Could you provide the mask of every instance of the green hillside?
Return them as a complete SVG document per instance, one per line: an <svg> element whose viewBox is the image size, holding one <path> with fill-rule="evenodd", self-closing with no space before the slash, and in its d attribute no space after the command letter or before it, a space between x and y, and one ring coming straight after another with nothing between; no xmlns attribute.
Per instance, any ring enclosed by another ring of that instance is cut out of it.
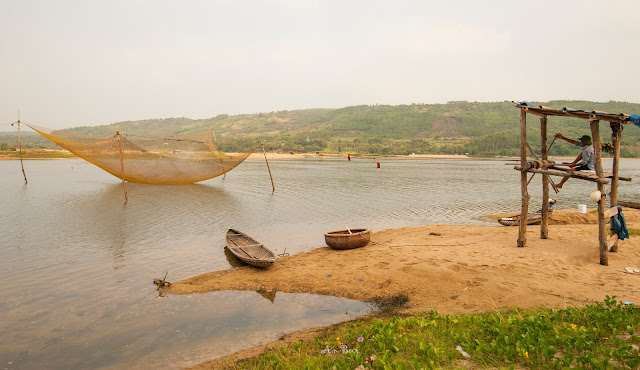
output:
<svg viewBox="0 0 640 370"><path fill-rule="evenodd" d="M118 122L120 132L130 135L161 137L168 137L199 132L213 127L223 150L228 152L241 151L254 146L262 140L267 140L267 149L279 151L398 155L415 154L469 154L478 156L519 155L519 110L510 102L470 102L463 101L444 104L419 104L392 106L384 105L364 105L333 109L311 109L240 115L221 115L207 119L173 118ZM633 114L640 114L640 104L610 101L606 103L582 101L529 102L555 108L568 107L578 109ZM558 131L569 137L577 137L590 132L588 121L562 117L548 117L548 133L550 137ZM640 157L640 128L630 125L625 125L622 148L622 157ZM104 137L114 135L114 125L79 127L70 130L82 133ZM528 134L534 147L539 143L539 121L536 116L528 115ZM551 155L577 155L579 151L564 142L555 142ZM38 136L25 135L25 146L53 146ZM602 141L610 141L610 126L604 120L601 125ZM10 146L15 145L15 139L8 135L0 135L0 145Z"/></svg>

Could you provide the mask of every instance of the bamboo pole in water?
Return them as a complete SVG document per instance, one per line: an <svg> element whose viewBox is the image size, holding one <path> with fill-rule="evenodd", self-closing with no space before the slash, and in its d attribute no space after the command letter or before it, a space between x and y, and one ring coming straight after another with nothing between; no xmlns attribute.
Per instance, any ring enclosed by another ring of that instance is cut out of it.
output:
<svg viewBox="0 0 640 370"><path fill-rule="evenodd" d="M213 127L211 127L211 131L214 141L219 157L223 172L223 177L227 178L226 177L226 171L225 171L222 157L218 142Z"/></svg>
<svg viewBox="0 0 640 370"><path fill-rule="evenodd" d="M20 114L18 109L18 119L17 124L18 122L19 151L20 161L23 175L25 180L25 184L29 183L28 182L26 176L26 175L23 164L23 157L21 145L21 127Z"/></svg>
<svg viewBox="0 0 640 370"><path fill-rule="evenodd" d="M120 158L121 166L121 172L124 191L125 199L125 205L128 201L128 197L125 182L124 172L123 157L121 142L120 136L117 125L116 123L116 134L118 145Z"/></svg>
<svg viewBox="0 0 640 370"><path fill-rule="evenodd" d="M270 169L266 154L264 141L261 142L265 159L269 173L272 185L273 192L274 190L275 192L275 187L272 175Z"/></svg>

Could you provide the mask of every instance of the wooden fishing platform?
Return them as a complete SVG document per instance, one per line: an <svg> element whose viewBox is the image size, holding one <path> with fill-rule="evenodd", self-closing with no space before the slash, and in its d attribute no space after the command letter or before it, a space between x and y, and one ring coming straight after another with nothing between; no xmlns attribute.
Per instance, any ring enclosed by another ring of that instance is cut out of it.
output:
<svg viewBox="0 0 640 370"><path fill-rule="evenodd" d="M617 234L606 231L606 223L609 217L617 213L618 195L618 181L631 181L631 178L619 176L620 155L620 143L622 135L623 126L632 123L640 125L640 117L624 114L614 114L598 111L587 111L568 108L556 109L543 106L534 106L525 102L513 102L514 106L521 110L520 121L521 136L520 155L520 163L513 168L521 172L521 190L522 198L521 219L517 247L526 247L526 232L529 201L528 185L536 174L542 174L542 218L540 236L543 240L548 238L549 196L549 184L558 191L550 176L568 177L596 183L600 196L598 203L600 265L608 265L608 252L618 252ZM571 117L589 120L594 152L594 159L595 171L568 171L570 167L548 160L548 153L552 144L547 146L547 116ZM602 163L602 148L599 130L599 121L608 121L611 129L611 136L613 151L613 164L612 173L604 173ZM533 150L527 140L527 113L540 117L540 158ZM605 185L610 184L610 209L605 209L606 198ZM535 159L527 160L527 150ZM528 173L532 174L528 180Z"/></svg>

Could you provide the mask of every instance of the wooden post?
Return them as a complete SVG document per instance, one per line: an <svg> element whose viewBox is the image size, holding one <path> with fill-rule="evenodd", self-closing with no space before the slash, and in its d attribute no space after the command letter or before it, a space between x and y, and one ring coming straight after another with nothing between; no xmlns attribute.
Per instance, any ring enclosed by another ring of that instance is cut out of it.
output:
<svg viewBox="0 0 640 370"><path fill-rule="evenodd" d="M618 204L618 191L619 175L620 153L620 144L621 138L622 126L620 122L610 122L610 126L612 130L611 138L612 142L613 150L613 165L612 172L613 176L611 181L610 200L610 207L613 207ZM614 252L618 252L618 241L616 241L609 251Z"/></svg>
<svg viewBox="0 0 640 370"><path fill-rule="evenodd" d="M549 176L543 173L542 178L542 219L541 224L540 235L541 239L548 239L548 233L549 201ZM547 136L547 116L540 117L541 129L541 155L543 163L548 159Z"/></svg>
<svg viewBox="0 0 640 370"><path fill-rule="evenodd" d="M601 194L601 198L598 202L598 214L599 236L600 265L608 265L607 235L605 225L605 207L606 197L604 184L598 182L597 187ZM599 131L599 120L593 120L590 122L594 154L595 152L594 159L595 170L598 178L603 179L604 177L602 163L601 143Z"/></svg>
<svg viewBox="0 0 640 370"><path fill-rule="evenodd" d="M21 166L23 175L25 180L25 184L28 184L27 180L26 175L23 164L23 157L21 145L21 127L20 114L18 110L18 122L17 120L18 126L19 148L19 153Z"/></svg>
<svg viewBox="0 0 640 370"><path fill-rule="evenodd" d="M124 191L125 199L125 205L128 201L128 197L125 183L124 170L123 159L123 155L120 136L117 125L116 123L116 136L118 144L120 158L121 166L121 172Z"/></svg>
<svg viewBox="0 0 640 370"><path fill-rule="evenodd" d="M223 172L223 177L227 178L226 177L226 173L223 162L222 156L220 151L218 142L214 131L213 127L211 127L211 131L214 141L219 157Z"/></svg>
<svg viewBox="0 0 640 370"><path fill-rule="evenodd" d="M270 169L266 154L265 147L265 142L263 141L261 142L265 159L268 169L272 185L273 192L274 190L275 192L275 188L272 175Z"/></svg>
<svg viewBox="0 0 640 370"><path fill-rule="evenodd" d="M528 208L529 196L527 188L527 173L523 166L521 173L521 191L522 199L521 214L519 226L519 234L517 244L518 247L526 247L526 232ZM521 109L520 125L521 131L521 143L520 158L523 165L526 163L526 149L527 145L526 128L526 110Z"/></svg>
<svg viewBox="0 0 640 370"><path fill-rule="evenodd" d="M619 170L620 148L621 135L622 127L621 123L617 122L611 122L610 124L612 131L611 137L613 149L613 164L612 173L613 175L611 184L610 199L610 207L617 205L618 188L619 178Z"/></svg>

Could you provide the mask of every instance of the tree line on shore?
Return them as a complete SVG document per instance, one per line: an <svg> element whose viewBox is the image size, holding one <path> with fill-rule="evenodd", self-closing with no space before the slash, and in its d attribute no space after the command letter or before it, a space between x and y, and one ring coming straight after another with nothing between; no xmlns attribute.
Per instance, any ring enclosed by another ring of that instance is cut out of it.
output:
<svg viewBox="0 0 640 370"><path fill-rule="evenodd" d="M206 119L172 118L122 122L118 123L120 132L131 136L160 137L174 137L213 129L223 152L240 152L256 146L264 139L267 151L371 154L384 155L433 154L466 154L472 156L518 156L520 144L520 111L510 102L478 102L456 101L443 104L379 105L364 105L333 109L311 109L235 115L221 115ZM529 102L556 108L570 107L574 109L593 110L615 113L640 114L640 104L610 101L605 103L584 101ZM549 141L556 132L562 132L564 136L577 138L590 132L588 121L575 118L548 117ZM624 125L621 155L628 158L640 157L640 129L632 125ZM114 125L86 126L67 129L77 133L105 137L115 134ZM54 144L39 135L24 132L22 146L56 148ZM528 135L535 151L541 151L533 144L539 142L539 122L537 117L528 114ZM560 156L578 155L576 149L565 142L555 142L549 154ZM10 150L17 146L17 136L13 133L0 134L0 150ZM610 142L610 130L607 124L600 124L602 142Z"/></svg>

